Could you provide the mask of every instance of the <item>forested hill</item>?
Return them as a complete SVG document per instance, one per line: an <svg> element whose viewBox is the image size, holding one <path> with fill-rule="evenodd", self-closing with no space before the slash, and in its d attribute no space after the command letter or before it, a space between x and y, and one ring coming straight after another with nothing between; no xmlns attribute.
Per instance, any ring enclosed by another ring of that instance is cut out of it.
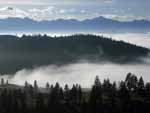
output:
<svg viewBox="0 0 150 113"><path fill-rule="evenodd" d="M83 35L79 34L81 35L64 36L56 37L50 37L45 35L43 36L39 35L35 36L28 36L24 35L20 38L16 36L6 35L1 35L0 38L0 72L1 74L12 73L16 72L18 70L25 68L30 68L34 66L53 64L65 64L75 62L83 59L91 61L110 61L120 63L124 63L132 61L136 61L139 58L147 55L149 51L148 49L120 41L116 41L111 39L105 38L101 36L89 35Z"/></svg>

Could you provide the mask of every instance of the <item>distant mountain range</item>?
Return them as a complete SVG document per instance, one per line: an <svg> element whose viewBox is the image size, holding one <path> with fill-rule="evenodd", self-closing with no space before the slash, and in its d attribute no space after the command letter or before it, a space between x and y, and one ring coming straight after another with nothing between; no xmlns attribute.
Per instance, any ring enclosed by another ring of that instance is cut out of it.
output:
<svg viewBox="0 0 150 113"><path fill-rule="evenodd" d="M27 18L14 18L0 19L0 31L1 33L10 32L74 32L72 33L79 32L89 32L87 33L96 32L100 33L107 32L113 33L128 32L142 32L142 33L150 31L150 21L146 20L140 20L128 21L124 22L106 18L100 16L101 17L94 18L92 19L88 19L81 21L74 19L70 19L64 20L66 19L60 19L48 21L45 20L41 21L37 21Z"/></svg>

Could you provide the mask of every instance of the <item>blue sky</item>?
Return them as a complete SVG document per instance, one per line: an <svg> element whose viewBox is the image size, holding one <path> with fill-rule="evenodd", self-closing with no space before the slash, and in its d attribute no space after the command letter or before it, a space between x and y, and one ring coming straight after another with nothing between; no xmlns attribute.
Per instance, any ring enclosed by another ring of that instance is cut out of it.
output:
<svg viewBox="0 0 150 113"><path fill-rule="evenodd" d="M18 17L22 18L27 17L37 20L51 20L61 18L68 19L72 18L80 20L88 19L100 16L104 16L105 17L123 21L138 19L146 19L150 20L150 12L149 14L150 6L150 0L23 0L0 0L0 18L14 17Z"/></svg>

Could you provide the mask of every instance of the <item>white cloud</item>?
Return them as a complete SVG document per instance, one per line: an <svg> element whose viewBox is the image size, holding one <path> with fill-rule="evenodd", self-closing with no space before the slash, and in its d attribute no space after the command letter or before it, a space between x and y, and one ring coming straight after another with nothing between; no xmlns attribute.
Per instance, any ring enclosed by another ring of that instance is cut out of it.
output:
<svg viewBox="0 0 150 113"><path fill-rule="evenodd" d="M21 10L17 8L9 7L4 7L0 9L0 18L14 17L25 18L23 17L27 17L30 15L25 11Z"/></svg>
<svg viewBox="0 0 150 113"><path fill-rule="evenodd" d="M78 10L72 8L70 9L60 9L59 12L64 14L67 13L65 14L69 13L67 14L72 13L76 13L77 11Z"/></svg>
<svg viewBox="0 0 150 113"><path fill-rule="evenodd" d="M86 10L81 10L81 13L86 13Z"/></svg>
<svg viewBox="0 0 150 113"><path fill-rule="evenodd" d="M23 18L27 17L38 21L45 20L53 20L61 18L66 19L71 19L71 18L80 20L89 19L96 17L101 16L112 19L124 21L132 20L137 19L137 20L142 19L148 19L149 21L150 17L149 16L145 17L141 16L137 16L129 14L128 15L123 13L118 14L104 13L96 11L85 10L84 8L79 9L69 8L65 8L53 6L48 6L50 7L42 8L35 8L27 9L25 10L14 7L4 7L0 8L0 18L4 18L13 17Z"/></svg>
<svg viewBox="0 0 150 113"><path fill-rule="evenodd" d="M68 4L73 3L86 3L84 2L89 3L98 3L96 2L101 3L110 3L113 1L111 0L0 0L0 3L3 4L25 4L32 5L30 4L34 5L32 4L37 5L46 4L44 5L49 4L62 4L62 3L66 4L70 3Z"/></svg>
<svg viewBox="0 0 150 113"><path fill-rule="evenodd" d="M13 4L11 5L16 4L25 4L27 5L36 4L34 5L38 4L36 5L45 4L49 1L47 0L41 0L43 1L39 0L0 0L0 3L3 4Z"/></svg>
<svg viewBox="0 0 150 113"><path fill-rule="evenodd" d="M62 10L61 8L60 13L65 13L67 11L63 9Z"/></svg>
<svg viewBox="0 0 150 113"><path fill-rule="evenodd" d="M68 19L73 18L78 19L78 15L80 15L80 10L78 11L75 9L72 8L68 9L70 8L66 9L58 8L53 6L49 6L49 7L41 9L36 8L25 10L20 9L13 7L4 7L0 8L0 18L16 17L22 18L29 17L27 18L32 18L32 19L40 21L41 20L52 20L60 18Z"/></svg>
<svg viewBox="0 0 150 113"><path fill-rule="evenodd" d="M115 15L110 18L112 19L122 21L127 21L140 20L144 19L145 20L150 20L150 17L149 16L145 17L144 15L144 17L142 16L128 15Z"/></svg>
<svg viewBox="0 0 150 113"><path fill-rule="evenodd" d="M104 78L110 78L111 81L117 81L124 80L125 77L128 72L131 72L138 76L143 75L143 76L147 82L148 81L150 80L149 72L150 74L149 65L143 64L137 64L135 67L135 64L129 64L123 65L107 63L94 63L80 62L78 63L72 64L64 66L58 67L59 66L52 65L41 67L36 68L32 70L30 70L24 69L17 72L13 75L6 75L0 76L0 80L2 78L8 79L10 83L18 84L20 85L24 85L25 81L27 81L32 84L33 84L34 80L36 80L38 81L38 85L41 86L45 87L47 81L48 82L51 84L55 84L57 82L64 86L66 83L70 86L72 86L72 84L78 83L82 85L82 87L88 88L91 87L94 81L95 76L98 74L102 82Z"/></svg>

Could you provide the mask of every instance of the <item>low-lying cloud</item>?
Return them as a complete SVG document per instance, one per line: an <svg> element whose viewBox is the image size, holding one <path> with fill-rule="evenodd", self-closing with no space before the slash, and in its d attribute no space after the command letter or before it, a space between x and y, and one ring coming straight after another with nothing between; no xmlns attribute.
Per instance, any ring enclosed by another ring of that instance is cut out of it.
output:
<svg viewBox="0 0 150 113"><path fill-rule="evenodd" d="M72 84L76 84L76 83L80 84L84 87L91 87L92 83L93 84L95 76L98 74L102 82L104 78L110 78L111 81L117 81L124 80L128 72L131 72L138 76L143 76L143 77L146 81L150 81L150 77L149 75L150 71L149 69L150 65L140 64L134 64L128 65L130 64L123 65L107 63L100 64L83 62L84 63L69 64L71 65L62 66L50 65L48 66L38 67L31 70L24 69L17 72L13 75L4 75L0 78L4 78L9 80L9 83L24 85L25 81L27 81L32 84L33 84L34 80L37 80L39 85L40 86L44 87L46 84L46 82L49 82L50 84L54 84L57 82L64 86L66 83L70 85L68 86L72 86Z"/></svg>

